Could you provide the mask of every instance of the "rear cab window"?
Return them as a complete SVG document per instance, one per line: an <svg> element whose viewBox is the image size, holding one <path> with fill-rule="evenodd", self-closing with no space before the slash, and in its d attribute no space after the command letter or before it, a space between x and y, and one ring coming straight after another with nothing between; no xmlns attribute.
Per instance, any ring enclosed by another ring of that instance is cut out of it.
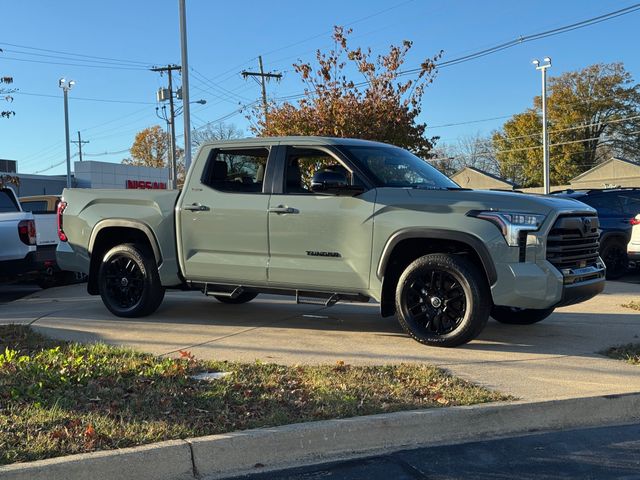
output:
<svg viewBox="0 0 640 480"><path fill-rule="evenodd" d="M48 208L48 202L45 200L38 201L25 201L21 202L22 210L30 212L37 214L55 213L55 211Z"/></svg>
<svg viewBox="0 0 640 480"><path fill-rule="evenodd" d="M202 184L218 191L240 193L263 193L267 161L270 150L266 148L240 148L238 149L214 149L210 154L201 179Z"/></svg>

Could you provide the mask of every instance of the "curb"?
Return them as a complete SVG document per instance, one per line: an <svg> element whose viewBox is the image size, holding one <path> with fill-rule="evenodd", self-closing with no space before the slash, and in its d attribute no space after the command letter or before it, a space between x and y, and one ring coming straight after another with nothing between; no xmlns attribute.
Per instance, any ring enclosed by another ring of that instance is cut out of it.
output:
<svg viewBox="0 0 640 480"><path fill-rule="evenodd" d="M512 434L635 422L640 421L640 392L636 393L535 402L514 402L410 411L298 424L160 443L112 451L104 451L0 467L0 477L4 480L79 480L87 478L94 480L152 480L213 479L290 467L413 447L459 443Z"/></svg>

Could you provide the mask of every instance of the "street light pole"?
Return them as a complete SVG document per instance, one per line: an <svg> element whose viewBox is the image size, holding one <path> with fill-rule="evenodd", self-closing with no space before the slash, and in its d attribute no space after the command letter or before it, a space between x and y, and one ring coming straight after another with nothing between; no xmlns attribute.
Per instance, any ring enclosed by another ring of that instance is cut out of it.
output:
<svg viewBox="0 0 640 480"><path fill-rule="evenodd" d="M67 81L64 77L59 80L59 87L63 89L64 105L65 127L66 149L66 166L67 170L66 181L66 187L71 189L71 168L70 145L69 127L68 112L68 92L72 87L76 83L72 80Z"/></svg>
<svg viewBox="0 0 640 480"><path fill-rule="evenodd" d="M186 17L185 0L179 0L179 15L181 46L181 52L182 94L184 118L184 157L185 175L189 168L191 161L191 138L190 115L190 101L188 60L187 43Z"/></svg>
<svg viewBox="0 0 640 480"><path fill-rule="evenodd" d="M544 188L544 194L550 194L550 171L549 148L548 134L547 115L547 99L546 76L546 70L551 67L551 57L545 57L543 61L547 62L543 65L540 65L540 63L537 59L532 62L535 66L537 70L541 70L542 76L542 115L543 133L542 131L543 139L543 164L544 172L543 176Z"/></svg>

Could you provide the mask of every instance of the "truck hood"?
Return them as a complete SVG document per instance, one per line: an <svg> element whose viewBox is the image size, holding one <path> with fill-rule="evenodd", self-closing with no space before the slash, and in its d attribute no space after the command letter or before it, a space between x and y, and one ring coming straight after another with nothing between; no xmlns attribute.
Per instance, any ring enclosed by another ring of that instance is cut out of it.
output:
<svg viewBox="0 0 640 480"><path fill-rule="evenodd" d="M581 202L572 199L522 193L485 190L442 190L379 188L376 200L377 204L392 207L426 211L436 213L465 213L471 210L491 210L512 211L547 215L554 211L576 210L586 212L595 212L595 210Z"/></svg>

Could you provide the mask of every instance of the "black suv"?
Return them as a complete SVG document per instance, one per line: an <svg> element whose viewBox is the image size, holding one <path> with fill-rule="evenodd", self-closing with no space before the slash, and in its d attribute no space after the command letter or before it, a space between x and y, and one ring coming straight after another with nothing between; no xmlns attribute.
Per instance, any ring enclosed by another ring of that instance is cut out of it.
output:
<svg viewBox="0 0 640 480"><path fill-rule="evenodd" d="M599 252L607 268L606 279L613 279L621 277L626 271L628 267L627 244L630 238L632 226L630 220L640 213L640 188L617 188L613 189L566 190L551 193L555 195L574 199L584 203L596 209L598 213L601 231Z"/></svg>

